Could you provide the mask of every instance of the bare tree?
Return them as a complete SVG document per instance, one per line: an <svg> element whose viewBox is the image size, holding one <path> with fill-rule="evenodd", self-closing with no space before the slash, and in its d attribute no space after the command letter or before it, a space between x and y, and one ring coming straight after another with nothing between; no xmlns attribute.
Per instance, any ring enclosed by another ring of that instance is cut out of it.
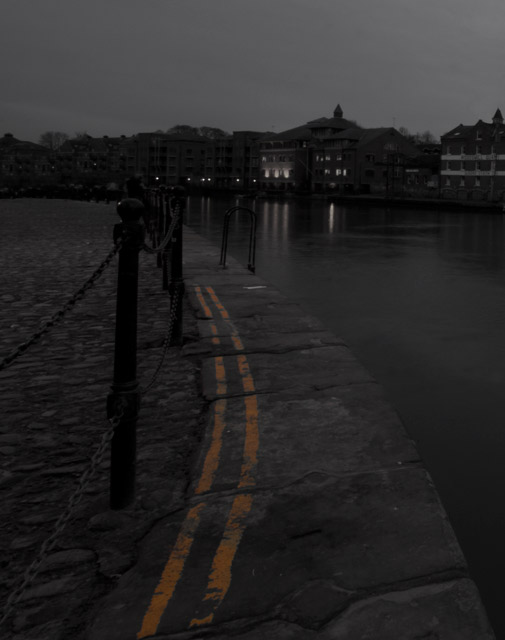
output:
<svg viewBox="0 0 505 640"><path fill-rule="evenodd" d="M40 135L39 144L48 148L54 151L59 149L62 145L69 137L66 133L57 131L48 131Z"/></svg>
<svg viewBox="0 0 505 640"><path fill-rule="evenodd" d="M406 127L402 126L397 130L406 138L413 144L431 144L439 142L436 137L433 133L428 130L421 132L417 132L413 135Z"/></svg>

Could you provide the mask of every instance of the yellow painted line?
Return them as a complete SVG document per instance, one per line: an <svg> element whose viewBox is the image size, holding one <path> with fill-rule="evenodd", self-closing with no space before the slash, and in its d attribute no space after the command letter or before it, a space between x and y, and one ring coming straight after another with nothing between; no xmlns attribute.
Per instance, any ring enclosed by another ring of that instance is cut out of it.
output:
<svg viewBox="0 0 505 640"><path fill-rule="evenodd" d="M206 303L204 298L201 292L201 288L199 286L195 286L195 291L198 299L201 305L203 310L204 310L205 316L210 318L212 317L212 313L210 309Z"/></svg>
<svg viewBox="0 0 505 640"><path fill-rule="evenodd" d="M229 316L228 312L222 304L215 293L215 292L212 287L206 287L206 289L210 296L212 300L220 312L220 313L223 318L224 319L229 320L230 316Z"/></svg>
<svg viewBox="0 0 505 640"><path fill-rule="evenodd" d="M246 407L246 432L240 481L238 485L239 489L252 488L255 484L255 480L254 473L257 466L257 457L259 446L258 409L257 396L253 395L244 396L244 400Z"/></svg>
<svg viewBox="0 0 505 640"><path fill-rule="evenodd" d="M198 627L209 624L213 621L216 610L222 602L231 584L232 576L232 565L246 526L246 520L252 506L253 497L250 493L237 495L232 505L222 539L214 557L206 591L203 602L210 604L211 610L206 616L192 619L190 627ZM258 413L257 395L246 395L244 399L246 418L246 431L240 480L238 485L239 489L249 489L255 486L255 479L254 475L257 465L257 457L259 446ZM248 394L253 394L255 390L254 381L245 355L241 354L236 357L244 391Z"/></svg>
<svg viewBox="0 0 505 640"><path fill-rule="evenodd" d="M236 350L240 350L238 351L244 350L244 346L241 340L238 336L234 335L232 335L231 338Z"/></svg>
<svg viewBox="0 0 505 640"><path fill-rule="evenodd" d="M232 565L246 525L246 520L252 506L253 498L248 492L237 495L233 501L222 538L213 560L204 601L212 607L207 616L192 619L190 627L211 623L230 586L232 578ZM190 509L185 519L144 618L141 629L137 635L138 640L156 634L162 616L181 576L198 528L205 503L201 502ZM246 429L241 473L238 488L243 489L255 486L254 472L256 467L259 444L257 396L247 394L244 398L246 418ZM214 424L210 447L205 458L201 475L195 491L196 496L210 490L219 465L226 422L226 399L220 398L214 404ZM242 351L244 347L236 329L230 320L229 315L211 287L206 287L209 295L231 330L231 338L237 351ZM253 394L255 390L254 381L245 355L241 354L236 356L244 393ZM217 395L224 395L227 391L226 371L223 356L214 357ZM206 317L213 318L212 312L206 302L199 286L194 288ZM215 345L219 343L217 327L213 321L210 325Z"/></svg>
<svg viewBox="0 0 505 640"><path fill-rule="evenodd" d="M222 395L226 394L227 390L226 377L226 372L224 364L223 356L218 356L214 358L215 364L215 372L217 385L216 389L217 395Z"/></svg>
<svg viewBox="0 0 505 640"><path fill-rule="evenodd" d="M159 583L152 598L148 609L144 617L141 629L137 634L138 640L155 634L166 606L172 596L185 564L186 559L189 554L194 538L195 533L200 521L201 513L205 503L200 503L190 509L183 523L175 544L168 561L164 569Z"/></svg>
<svg viewBox="0 0 505 640"><path fill-rule="evenodd" d="M250 372L249 365L245 355L238 355L237 359L239 370L242 377L242 384L243 388L246 393L254 393L255 389L254 381Z"/></svg>
<svg viewBox="0 0 505 640"><path fill-rule="evenodd" d="M231 567L244 531L247 517L252 505L253 498L251 494L242 494L235 496L221 542L216 552L212 565L207 588L204 598L204 602L210 602L213 611L204 618L195 618L190 622L190 627L200 626L212 622L216 610L223 600L230 586L232 577Z"/></svg>
<svg viewBox="0 0 505 640"><path fill-rule="evenodd" d="M239 351L244 351L244 346L239 336L236 328L230 319L229 313L222 304L216 294L212 287L205 287L215 305L219 311L222 317L226 322L230 328L231 334L230 336L236 350Z"/></svg>
<svg viewBox="0 0 505 640"><path fill-rule="evenodd" d="M212 436L211 443L206 455L201 476L198 484L195 490L196 495L209 491L213 483L214 477L219 465L221 449L222 449L222 438L226 424L225 416L226 412L226 399L220 399L215 402L214 415L214 426Z"/></svg>

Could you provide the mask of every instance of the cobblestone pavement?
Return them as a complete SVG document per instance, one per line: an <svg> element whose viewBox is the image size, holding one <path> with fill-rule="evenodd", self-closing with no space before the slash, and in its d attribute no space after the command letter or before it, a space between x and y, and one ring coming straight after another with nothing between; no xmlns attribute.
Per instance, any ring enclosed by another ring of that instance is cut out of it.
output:
<svg viewBox="0 0 505 640"><path fill-rule="evenodd" d="M4 604L59 519L109 424L105 419L105 404L112 377L117 261L116 257L100 279L56 326L0 373L1 388L0 397L0 497L3 511L0 526L1 567L0 598ZM72 517L41 564L35 580L24 590L0 632L2 640L79 640L82 636L82 621L91 603L110 589L118 576L134 563L136 542L146 534L158 519L180 508L180 500L189 480L189 467L203 430L205 406L198 392L199 371L195 363L171 347L157 381L142 399L138 433L138 491L134 506L118 513L108 509L108 448ZM66 200L0 200L0 218L3 230L0 240L0 360L32 335L79 289L112 248L112 227L118 221L115 206ZM161 288L161 273L153 256L141 252L139 291L139 385L147 384L159 362L169 315L168 295ZM185 341L197 335L196 322L187 306L184 311Z"/></svg>

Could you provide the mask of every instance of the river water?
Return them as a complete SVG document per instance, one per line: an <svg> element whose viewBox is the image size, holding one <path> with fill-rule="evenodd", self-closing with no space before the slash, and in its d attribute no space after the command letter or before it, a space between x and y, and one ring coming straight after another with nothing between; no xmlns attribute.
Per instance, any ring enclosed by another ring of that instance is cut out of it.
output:
<svg viewBox="0 0 505 640"><path fill-rule="evenodd" d="M307 199L285 201L194 198L190 198L185 223L220 246L224 212L233 205L253 206L258 216L256 271L337 335L343 337L359 359L377 379L400 416L432 476L464 552L498 638L505 638L505 587L502 580L505 573L505 215L476 213L340 205ZM234 213L230 226L228 252L246 265L249 227L248 215Z"/></svg>

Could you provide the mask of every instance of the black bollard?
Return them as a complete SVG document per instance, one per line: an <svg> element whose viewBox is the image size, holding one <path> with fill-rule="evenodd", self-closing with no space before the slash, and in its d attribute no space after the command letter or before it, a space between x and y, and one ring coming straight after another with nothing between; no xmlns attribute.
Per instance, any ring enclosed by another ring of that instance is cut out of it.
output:
<svg viewBox="0 0 505 640"><path fill-rule="evenodd" d="M185 204L185 191L183 187L178 186L174 188L174 194L170 201L172 216L178 215L178 220L173 232L171 252L169 293L171 301L171 306L176 304L176 314L170 345L181 345L183 337L183 326L182 299L184 294L183 265L183 229L182 220Z"/></svg>
<svg viewBox="0 0 505 640"><path fill-rule="evenodd" d="M140 396L136 374L138 274L139 260L139 252L144 242L145 228L141 220L145 208L141 201L133 198L127 198L118 203L117 210L123 222L114 226L114 242L122 237L122 243L119 253L113 382L107 401L107 414L109 418L122 413L119 423L115 429L111 444L110 509L120 509L126 507L133 501L135 492L136 447L136 425L140 404Z"/></svg>

